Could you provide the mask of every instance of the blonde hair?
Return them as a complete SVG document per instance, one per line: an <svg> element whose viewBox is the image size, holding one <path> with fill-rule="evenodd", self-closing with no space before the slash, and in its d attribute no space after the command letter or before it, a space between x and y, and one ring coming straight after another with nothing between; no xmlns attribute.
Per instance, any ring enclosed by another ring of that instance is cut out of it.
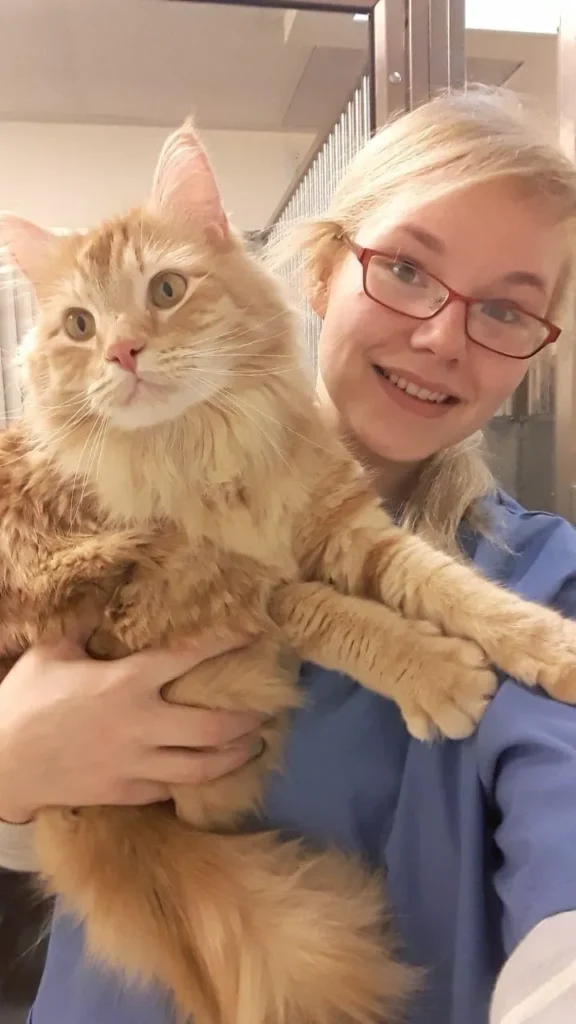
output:
<svg viewBox="0 0 576 1024"><path fill-rule="evenodd" d="M576 238L576 167L561 151L549 133L514 94L501 90L493 90L478 86L459 93L443 94L382 128L351 163L336 191L325 216L303 223L292 236L291 249L301 253L306 288L310 296L322 289L346 250L341 238L343 233L354 237L364 222L377 212L389 211L391 219L431 200L480 183L500 179L511 179L525 195L542 197L549 202L557 220L566 224L571 235L570 260L554 293L548 315L561 325L566 318L571 285L575 278ZM423 462L402 511L405 524L426 534L447 549L455 550L457 528L464 519L474 528L486 532L485 520L478 513L480 498L494 489L495 483L484 456L481 436L476 436Z"/></svg>

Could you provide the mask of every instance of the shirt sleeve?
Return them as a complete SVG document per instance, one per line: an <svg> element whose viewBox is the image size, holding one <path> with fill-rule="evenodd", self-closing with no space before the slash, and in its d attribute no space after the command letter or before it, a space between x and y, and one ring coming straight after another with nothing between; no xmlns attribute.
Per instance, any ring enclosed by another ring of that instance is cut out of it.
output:
<svg viewBox="0 0 576 1024"><path fill-rule="evenodd" d="M552 700L539 692L529 690L511 681L503 684L486 713L478 731L479 772L494 821L494 883L502 903L504 944L508 955L537 924L555 914L576 909L576 708Z"/></svg>
<svg viewBox="0 0 576 1024"><path fill-rule="evenodd" d="M477 738L480 776L494 822L493 869L494 883L502 903L504 945L508 956L534 927L551 916L576 909L576 707L554 701L541 691L527 688L511 680L505 680L480 723ZM567 617L576 618L576 577L568 575L552 595L552 586L546 601ZM552 560L540 559L547 568Z"/></svg>

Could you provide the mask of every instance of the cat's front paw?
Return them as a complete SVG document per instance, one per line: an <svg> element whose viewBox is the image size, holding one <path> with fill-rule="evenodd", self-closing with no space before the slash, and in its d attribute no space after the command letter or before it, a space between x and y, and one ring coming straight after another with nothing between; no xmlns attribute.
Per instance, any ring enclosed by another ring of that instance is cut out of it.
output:
<svg viewBox="0 0 576 1024"><path fill-rule="evenodd" d="M461 739L471 734L482 716L496 687L496 676L489 666L483 651L473 642L444 636L431 623L415 622L418 638L411 651L412 656L409 669L399 683L399 688L394 697L399 706L408 730L418 740L431 740L440 735L453 739Z"/></svg>
<svg viewBox="0 0 576 1024"><path fill-rule="evenodd" d="M537 609L528 620L511 629L506 650L501 658L495 659L507 673L522 682L540 686L556 699L576 705L576 623L546 609Z"/></svg>

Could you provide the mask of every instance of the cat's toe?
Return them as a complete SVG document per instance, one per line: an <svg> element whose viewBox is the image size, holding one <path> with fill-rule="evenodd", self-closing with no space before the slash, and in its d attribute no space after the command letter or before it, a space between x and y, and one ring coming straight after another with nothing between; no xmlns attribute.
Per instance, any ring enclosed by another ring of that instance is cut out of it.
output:
<svg viewBox="0 0 576 1024"><path fill-rule="evenodd" d="M576 704L576 624L570 620L562 619L554 613L544 609L537 624L528 631L526 636L519 634L514 650L509 652L510 664L502 663L502 667L513 677L526 684L541 686L552 698L571 704Z"/></svg>
<svg viewBox="0 0 576 1024"><path fill-rule="evenodd" d="M576 657L574 661L554 668L549 668L540 673L540 677L539 681L542 686L550 696L559 701L571 704L576 704Z"/></svg>
<svg viewBox="0 0 576 1024"><path fill-rule="evenodd" d="M472 734L485 711L497 685L496 675L489 669L473 645L463 647L456 641L457 647L453 647L442 665L437 665L435 676L433 666L429 665L430 679L434 679L434 685L418 688L417 694L413 693L408 701L403 701L400 707L408 730L416 739L431 740L440 736L455 740L464 738ZM476 664L464 664L465 660Z"/></svg>

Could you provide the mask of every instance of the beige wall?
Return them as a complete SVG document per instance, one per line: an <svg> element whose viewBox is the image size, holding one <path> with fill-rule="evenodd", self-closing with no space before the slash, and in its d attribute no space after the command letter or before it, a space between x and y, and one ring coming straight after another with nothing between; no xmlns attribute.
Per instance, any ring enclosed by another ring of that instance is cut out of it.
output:
<svg viewBox="0 0 576 1024"><path fill-rule="evenodd" d="M1 122L0 127L0 209L12 210L50 227L85 227L137 203L146 196L157 155L168 132L165 128L125 126L62 124L23 122ZM251 231L264 227L314 141L313 134L208 130L203 133L222 191L226 207L237 227Z"/></svg>

